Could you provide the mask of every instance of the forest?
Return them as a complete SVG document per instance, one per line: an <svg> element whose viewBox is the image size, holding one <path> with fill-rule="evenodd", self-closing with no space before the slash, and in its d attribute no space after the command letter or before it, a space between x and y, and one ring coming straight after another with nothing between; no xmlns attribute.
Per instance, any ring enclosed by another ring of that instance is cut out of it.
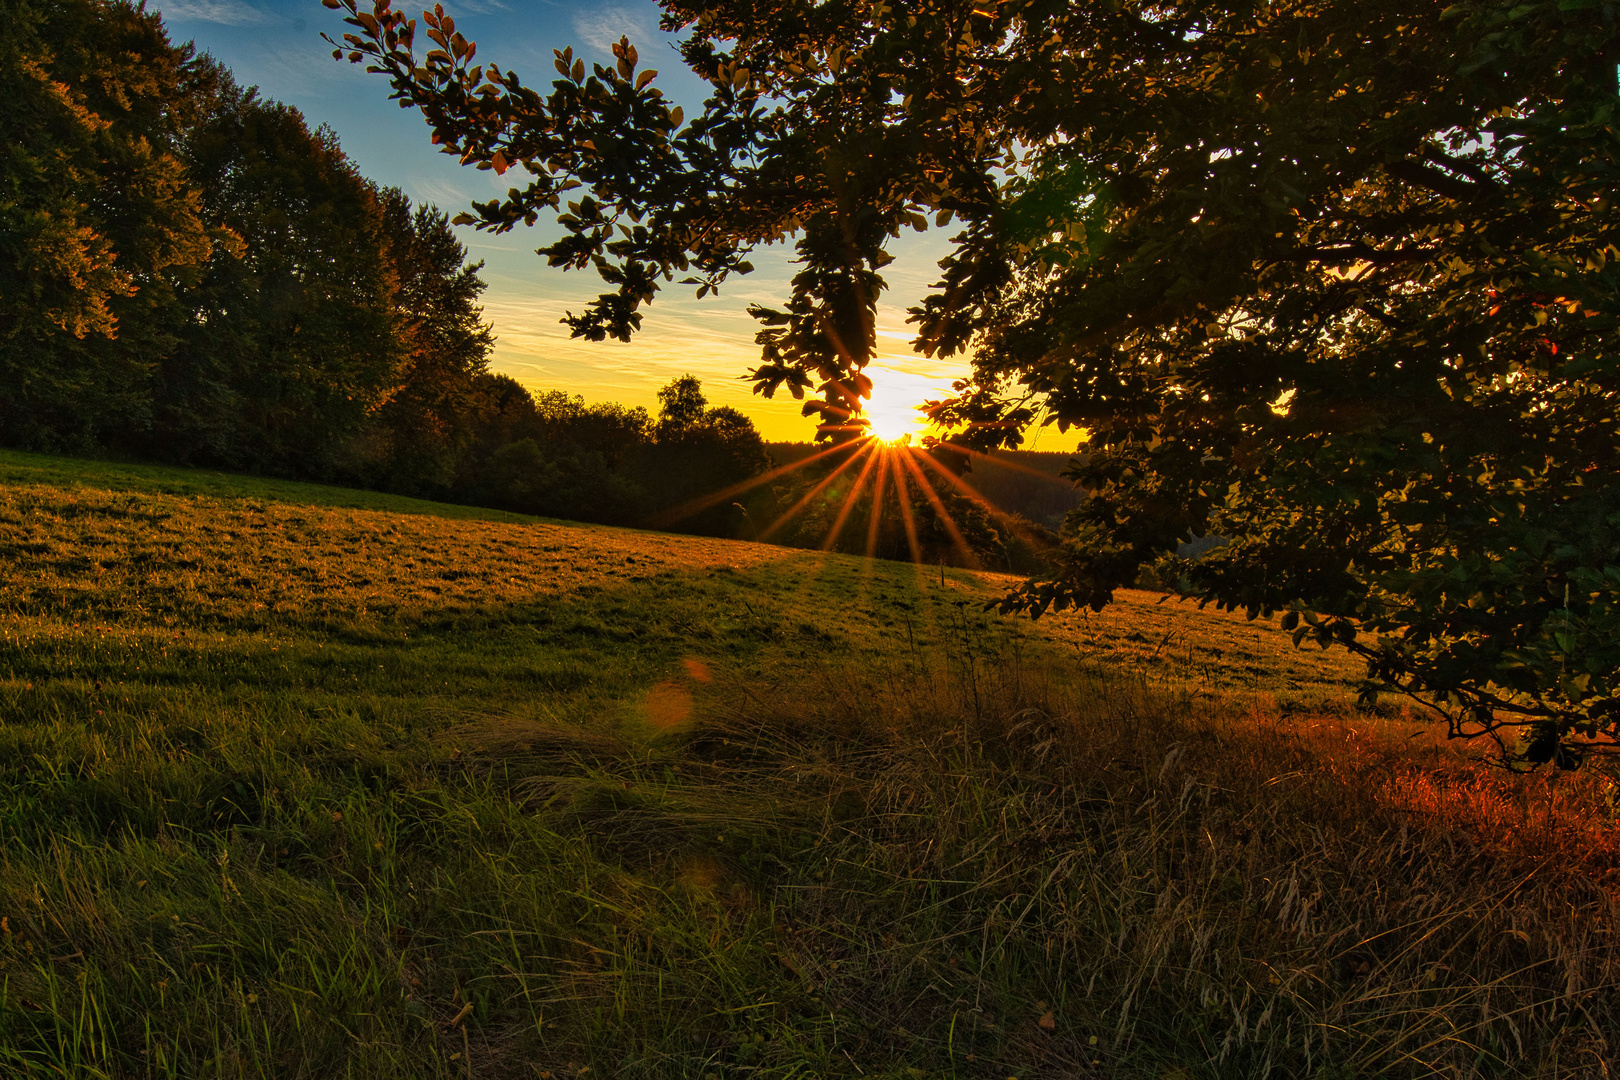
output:
<svg viewBox="0 0 1620 1080"><path fill-rule="evenodd" d="M551 390L535 393L489 367L495 334L478 304L485 285L444 212L361 176L328 127L312 128L299 111L240 86L221 63L169 38L160 16L119 3L24 3L2 47L14 153L4 162L5 211L0 236L0 445L43 452L111 456L340 484L547 516L862 551L867 536L827 535L847 488L821 483L842 458L752 484L779 467L747 416L730 407L710 407L696 378L677 378L661 390L659 414ZM1037 476L1001 503L1046 521L1033 521L919 475L965 523L966 548L945 530L930 499L917 499L918 538L908 548L892 491L878 554L1033 571L1057 537L1052 528L1073 500L1064 483ZM705 504L704 496L733 488L734 495Z"/></svg>
<svg viewBox="0 0 1620 1080"><path fill-rule="evenodd" d="M628 522L768 470L771 461L752 423L735 409L709 408L695 379L666 386L660 415L552 391L535 394L488 366L495 335L478 304L485 285L443 212L361 176L328 127L312 128L300 112L240 86L217 60L170 41L159 15L121 4L70 0L21 4L0 44L10 153L0 167L0 386L0 445L45 452L111 456L328 482L588 521ZM732 531L727 508L670 523L690 531Z"/></svg>

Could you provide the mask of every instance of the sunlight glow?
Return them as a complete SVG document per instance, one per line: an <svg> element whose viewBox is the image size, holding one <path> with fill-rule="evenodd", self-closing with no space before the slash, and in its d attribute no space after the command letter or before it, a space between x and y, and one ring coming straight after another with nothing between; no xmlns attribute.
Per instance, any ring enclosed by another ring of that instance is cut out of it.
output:
<svg viewBox="0 0 1620 1080"><path fill-rule="evenodd" d="M823 551L835 550L855 509L870 486L872 496L866 530L866 554L870 560L876 553L885 505L885 488L892 489L912 561L920 566L922 554L911 491L914 486L933 513L933 520L947 535L962 565L980 569L980 561L924 469L938 476L947 489L954 489L987 512L992 518L1032 543L1034 538L967 483L933 459L931 454L910 445L914 430L903 430L892 442L878 435L858 437L856 441L830 445L811 455L712 494L675 507L648 523L663 527L758 485L787 475L834 454L847 455L757 536L759 542L769 542L843 476L854 471L853 484L836 496L840 504L833 522L820 544ZM656 703L649 699L649 717L667 704L661 697ZM1022 466L1013 466L1044 478L1045 474ZM988 456L967 449L975 457Z"/></svg>
<svg viewBox="0 0 1620 1080"><path fill-rule="evenodd" d="M907 371L881 364L872 364L865 369L873 384L872 396L863 406L864 417L870 421L872 435L888 443L897 443L908 434L917 441L932 428L927 419L917 408L924 402L950 396L952 391L948 380Z"/></svg>

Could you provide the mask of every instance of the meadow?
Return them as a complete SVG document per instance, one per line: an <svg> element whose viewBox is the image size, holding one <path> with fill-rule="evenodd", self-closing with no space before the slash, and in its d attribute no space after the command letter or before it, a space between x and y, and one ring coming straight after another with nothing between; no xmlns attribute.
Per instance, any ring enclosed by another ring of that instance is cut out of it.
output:
<svg viewBox="0 0 1620 1080"><path fill-rule="evenodd" d="M1515 776L1477 761L1402 707L1356 708L1357 667L1338 654L1294 650L1276 626L1130 592L1104 614L1019 621L983 611L1010 579L759 545L564 523L367 493L214 474L0 452L0 1075L22 1077L869 1078L1600 1077L1620 1061L1619 786L1602 770Z"/></svg>

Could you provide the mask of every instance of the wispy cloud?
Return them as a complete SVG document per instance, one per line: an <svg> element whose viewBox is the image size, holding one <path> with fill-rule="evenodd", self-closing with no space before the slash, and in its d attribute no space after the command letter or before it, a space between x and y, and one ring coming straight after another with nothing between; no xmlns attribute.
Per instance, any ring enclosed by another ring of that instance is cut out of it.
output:
<svg viewBox="0 0 1620 1080"><path fill-rule="evenodd" d="M170 22L193 21L230 25L251 25L271 22L273 17L241 0L162 0L152 6L159 9L164 18Z"/></svg>
<svg viewBox="0 0 1620 1080"><path fill-rule="evenodd" d="M639 51L650 53L651 48L667 40L667 36L658 27L659 10L654 4L605 4L580 11L573 17L572 26L582 43L605 54L611 54L611 48L622 37L627 37Z"/></svg>
<svg viewBox="0 0 1620 1080"><path fill-rule="evenodd" d="M444 179L416 176L412 176L406 185L407 189L418 203L431 203L436 205L442 210L453 215L465 208L472 198L462 186Z"/></svg>

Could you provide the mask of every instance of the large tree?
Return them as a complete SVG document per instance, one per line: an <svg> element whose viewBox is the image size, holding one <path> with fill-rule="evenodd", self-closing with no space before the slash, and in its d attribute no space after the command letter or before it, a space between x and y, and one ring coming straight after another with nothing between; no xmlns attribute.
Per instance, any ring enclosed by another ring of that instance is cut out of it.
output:
<svg viewBox="0 0 1620 1080"><path fill-rule="evenodd" d="M355 170L329 129L311 130L298 110L238 87L222 72L214 102L187 140L190 179L202 193L204 213L241 238L239 250L215 255L201 283L187 294L192 317L183 345L168 359L160 386L161 432L174 454L255 471L345 479L366 471L374 454L363 452L353 462L354 440L371 428L376 413L400 390L408 366L423 368L405 304L399 301L401 278L390 249L398 247L407 282L421 276L412 254L392 236L378 189Z"/></svg>
<svg viewBox="0 0 1620 1080"><path fill-rule="evenodd" d="M22 0L0 13L0 137L0 387L0 441L43 448L82 449L144 433L152 424L148 382L184 316L175 292L193 280L218 243L230 247L229 234L208 228L197 191L189 182L180 143L192 118L198 68L189 49L171 46L158 17L127 3L92 0Z"/></svg>
<svg viewBox="0 0 1620 1080"><path fill-rule="evenodd" d="M1567 762L1620 736L1620 373L1617 367L1620 18L1603 0L1193 2L665 0L666 26L685 30L684 59L714 90L690 122L660 94L626 42L609 68L559 53L549 95L487 65L441 12L423 14L431 48L417 53L414 23L382 1L328 0L354 25L340 52L387 75L401 104L420 108L444 150L501 173L520 165L526 183L470 216L498 231L555 211L566 232L544 251L555 265L596 268L614 288L570 322L583 337L628 336L661 282L679 276L705 291L746 270L751 247L792 238L803 264L781 309L761 310L761 389L817 387L824 423L847 428L862 395L881 269L903 228L963 221L937 291L916 312L924 352L973 351L975 376L935 410L969 446L1013 445L1031 421L1085 428L1088 454L1076 477L1089 491L1058 573L1007 598L1008 611L1095 606L1190 535L1220 534L1229 543L1178 572L1187 594L1256 614L1281 609L1299 637L1344 645L1368 659L1372 687L1411 693L1444 712L1454 733L1525 734L1504 749L1523 760Z"/></svg>
<svg viewBox="0 0 1620 1080"><path fill-rule="evenodd" d="M495 337L477 302L486 286L479 276L483 263L466 263L466 249L456 237L445 214L433 206L414 207L399 189L385 189L380 194L388 257L395 274L394 307L405 358L397 390L378 411L372 423L384 445L372 483L416 495L444 497L454 492L457 468L473 447L481 398L478 381L486 374Z"/></svg>

